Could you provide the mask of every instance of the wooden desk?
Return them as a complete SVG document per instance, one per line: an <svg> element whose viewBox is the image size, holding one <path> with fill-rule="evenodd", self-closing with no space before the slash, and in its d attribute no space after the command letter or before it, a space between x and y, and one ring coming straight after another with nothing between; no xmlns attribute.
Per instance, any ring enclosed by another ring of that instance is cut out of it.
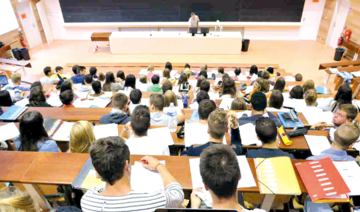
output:
<svg viewBox="0 0 360 212"><path fill-rule="evenodd" d="M352 67L338 67L338 71L341 72L355 72L360 71L360 66L354 66ZM335 89L333 90L338 90L338 88L342 85L343 81L343 78L341 77L336 77L335 80ZM325 82L325 87L326 87L330 78L330 75L334 74L328 69L325 69L326 74L325 75L325 79L324 84ZM357 78L355 77L352 79L354 80Z"/></svg>
<svg viewBox="0 0 360 212"><path fill-rule="evenodd" d="M0 49L0 56L4 55L7 51L11 50L11 44L7 44L9 45L6 45L1 48Z"/></svg>
<svg viewBox="0 0 360 212"><path fill-rule="evenodd" d="M360 52L360 45L359 45L356 43L349 40L348 42L346 39L343 42L343 46L347 48L348 52L349 50L354 52L353 62L354 60L355 62L358 58L358 56Z"/></svg>
<svg viewBox="0 0 360 212"><path fill-rule="evenodd" d="M39 153L35 152L26 152L6 151L0 151L0 181L5 182L20 182L23 176L31 165Z"/></svg>
<svg viewBox="0 0 360 212"><path fill-rule="evenodd" d="M336 62L326 63L321 63L319 66L319 70L331 68L344 67L354 66L358 66L360 65L360 61L344 61L340 62Z"/></svg>
<svg viewBox="0 0 360 212"><path fill-rule="evenodd" d="M91 36L91 41L93 42L94 46L94 53L98 48L98 47L96 43L97 42L108 42L111 40L109 39L112 33L113 32L102 32L100 33L93 33Z"/></svg>

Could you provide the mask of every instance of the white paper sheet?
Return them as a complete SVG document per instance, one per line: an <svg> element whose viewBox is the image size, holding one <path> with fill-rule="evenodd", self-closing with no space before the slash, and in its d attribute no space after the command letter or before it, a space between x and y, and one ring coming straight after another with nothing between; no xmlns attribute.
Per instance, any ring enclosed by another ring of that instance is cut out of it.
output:
<svg viewBox="0 0 360 212"><path fill-rule="evenodd" d="M28 98L24 98L21 100L16 102L15 105L22 107L25 107L28 103L29 105L29 99Z"/></svg>
<svg viewBox="0 0 360 212"><path fill-rule="evenodd" d="M355 77L360 77L360 71L356 71L358 72L351 72L351 74Z"/></svg>
<svg viewBox="0 0 360 212"><path fill-rule="evenodd" d="M63 105L59 97L60 96L53 92L49 95L51 96L47 99L47 103L54 107L61 107Z"/></svg>
<svg viewBox="0 0 360 212"><path fill-rule="evenodd" d="M255 129L255 125L248 123L249 124L242 125L239 127L242 144L243 145L254 145L254 144L261 147L262 143L257 137L257 135Z"/></svg>
<svg viewBox="0 0 360 212"><path fill-rule="evenodd" d="M230 110L231 109L231 105L234 99L235 98L223 98L220 105L219 104L219 108L222 108L226 110Z"/></svg>
<svg viewBox="0 0 360 212"><path fill-rule="evenodd" d="M147 75L148 73L147 69L141 69L141 72L140 70L139 75Z"/></svg>
<svg viewBox="0 0 360 212"><path fill-rule="evenodd" d="M122 93L125 94L128 98L129 96L131 91L129 90L124 91L126 90L119 90L118 93Z"/></svg>
<svg viewBox="0 0 360 212"><path fill-rule="evenodd" d="M230 72L225 72L231 77L232 77L236 76L234 71L228 71Z"/></svg>
<svg viewBox="0 0 360 212"><path fill-rule="evenodd" d="M208 142L209 142L208 126L206 125L201 124L197 122L195 122L189 123L185 122L185 135L184 139L185 147L189 147L192 145L202 145ZM223 144L227 144L226 141L226 136L224 136L223 140Z"/></svg>
<svg viewBox="0 0 360 212"><path fill-rule="evenodd" d="M216 101L215 100L221 99L219 95L219 93L215 93L210 91L209 93L208 91L208 94L210 98L210 100Z"/></svg>
<svg viewBox="0 0 360 212"><path fill-rule="evenodd" d="M87 97L89 94L89 92L83 92L75 91L74 93L81 99L87 99Z"/></svg>
<svg viewBox="0 0 360 212"><path fill-rule="evenodd" d="M250 79L252 81L253 81L257 80L258 76L259 75L253 74Z"/></svg>
<svg viewBox="0 0 360 212"><path fill-rule="evenodd" d="M158 141L156 142L161 142L169 146L172 145L174 145L174 142L171 134L168 128L166 127L162 127L158 128L150 129L148 131L148 135L149 139L154 140ZM162 136L159 136L160 135Z"/></svg>
<svg viewBox="0 0 360 212"><path fill-rule="evenodd" d="M98 97L92 100L85 100L81 101L80 99L75 100L73 104L76 108L106 108L106 107L111 101L110 99Z"/></svg>
<svg viewBox="0 0 360 212"><path fill-rule="evenodd" d="M335 166L344 180L351 192L351 193L347 194L350 196L356 196L360 195L360 183L358 182L360 178L360 168L358 164L354 161L344 161L340 162L333 162Z"/></svg>
<svg viewBox="0 0 360 212"><path fill-rule="evenodd" d="M252 92L253 90L253 86L247 86L246 90L245 91L246 94L248 94Z"/></svg>
<svg viewBox="0 0 360 212"><path fill-rule="evenodd" d="M285 81L290 82L295 82L295 80L296 82L295 77L291 76L286 76L284 77Z"/></svg>
<svg viewBox="0 0 360 212"><path fill-rule="evenodd" d="M305 138L312 154L313 155L320 155L322 151L326 150L330 148L331 148L330 142L326 136L321 136L305 135Z"/></svg>
<svg viewBox="0 0 360 212"><path fill-rule="evenodd" d="M0 127L0 141L9 140L7 139L12 139L20 135L19 129L18 129L14 123L10 123L5 125L4 125Z"/></svg>
<svg viewBox="0 0 360 212"><path fill-rule="evenodd" d="M339 72L338 68L329 68L329 71L334 74L338 74Z"/></svg>
<svg viewBox="0 0 360 212"><path fill-rule="evenodd" d="M328 126L329 125L333 125L332 118L333 120L333 113L329 111L325 112L318 108L312 109L306 109L301 111L308 122L311 125L315 124L319 122L326 122Z"/></svg>
<svg viewBox="0 0 360 212"><path fill-rule="evenodd" d="M304 99L296 99L284 98L284 101L283 106L295 108L297 111L300 108L306 107L306 103Z"/></svg>
<svg viewBox="0 0 360 212"><path fill-rule="evenodd" d="M152 171L143 167L142 163L138 162L135 161L133 167L132 165L131 174L131 179L130 181L132 190L137 191L150 192L148 193L153 192L161 190L164 190L164 184L163 180L161 176L158 172L154 171ZM161 161L159 162L165 165L165 161Z"/></svg>
<svg viewBox="0 0 360 212"><path fill-rule="evenodd" d="M119 136L118 124L105 124L103 125L96 125L94 128L94 132L96 140L103 138L105 138L111 136Z"/></svg>
<svg viewBox="0 0 360 212"><path fill-rule="evenodd" d="M70 141L70 133L72 128L75 123L76 122L68 122L64 121L60 126L58 130L56 132L52 137L53 140L58 141Z"/></svg>
<svg viewBox="0 0 360 212"><path fill-rule="evenodd" d="M241 81L247 81L248 79L245 75L241 74L238 76L238 80Z"/></svg>
<svg viewBox="0 0 360 212"><path fill-rule="evenodd" d="M252 174L249 164L245 156L237 156L238 161L240 169L241 176L241 180L240 178L237 188L243 188L256 187L256 183L253 175ZM205 188L202 179L200 172L200 158L196 158L194 159L189 159L191 174L192 184L193 188Z"/></svg>

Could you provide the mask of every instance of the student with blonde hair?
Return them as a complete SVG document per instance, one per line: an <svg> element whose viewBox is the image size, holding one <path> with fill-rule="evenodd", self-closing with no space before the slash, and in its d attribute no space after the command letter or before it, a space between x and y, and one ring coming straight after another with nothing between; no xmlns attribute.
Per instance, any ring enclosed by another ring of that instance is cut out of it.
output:
<svg viewBox="0 0 360 212"><path fill-rule="evenodd" d="M90 122L86 121L77 121L73 126L70 133L70 146L69 151L72 153L89 153L91 144L96 140L94 133L93 126Z"/></svg>
<svg viewBox="0 0 360 212"><path fill-rule="evenodd" d="M303 85L303 92L306 93L306 91L313 89L315 89L315 84L313 80L307 80Z"/></svg>
<svg viewBox="0 0 360 212"><path fill-rule="evenodd" d="M316 107L317 105L317 94L315 90L313 89L309 89L311 90L307 90L305 93L305 98L306 106L311 106Z"/></svg>
<svg viewBox="0 0 360 212"><path fill-rule="evenodd" d="M40 209L36 204L35 202L27 192L22 192L19 188L10 186L12 187L7 187L0 189L0 212L35 212L40 211Z"/></svg>

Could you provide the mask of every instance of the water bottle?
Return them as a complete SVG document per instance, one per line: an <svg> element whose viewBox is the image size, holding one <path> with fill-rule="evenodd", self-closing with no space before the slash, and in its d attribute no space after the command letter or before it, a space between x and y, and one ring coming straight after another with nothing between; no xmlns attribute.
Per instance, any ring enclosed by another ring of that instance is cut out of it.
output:
<svg viewBox="0 0 360 212"><path fill-rule="evenodd" d="M183 106L184 108L188 107L188 96L186 92L183 92L182 98L183 102Z"/></svg>
<svg viewBox="0 0 360 212"><path fill-rule="evenodd" d="M177 128L177 116L176 118L177 113L176 108L175 108L173 103L170 103L170 106L167 114L169 117L168 128L170 132L176 132Z"/></svg>

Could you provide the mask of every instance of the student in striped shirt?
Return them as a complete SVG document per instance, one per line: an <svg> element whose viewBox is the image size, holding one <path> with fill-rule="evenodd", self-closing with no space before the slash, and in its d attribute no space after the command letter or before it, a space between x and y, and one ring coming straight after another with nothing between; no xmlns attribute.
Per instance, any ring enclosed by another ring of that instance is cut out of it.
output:
<svg viewBox="0 0 360 212"><path fill-rule="evenodd" d="M90 151L93 165L98 175L106 184L106 188L95 187L87 191L81 200L81 207L84 212L110 212L127 212L131 211L144 212L154 211L159 208L176 208L181 204L184 198L184 194L180 185L172 175L168 171L165 166L153 157L146 156L141 159L147 169L159 172L163 179L165 189L160 191L150 193L133 191L130 185L131 174L130 153L129 149L122 138L118 137L110 137L97 140L92 145Z"/></svg>

